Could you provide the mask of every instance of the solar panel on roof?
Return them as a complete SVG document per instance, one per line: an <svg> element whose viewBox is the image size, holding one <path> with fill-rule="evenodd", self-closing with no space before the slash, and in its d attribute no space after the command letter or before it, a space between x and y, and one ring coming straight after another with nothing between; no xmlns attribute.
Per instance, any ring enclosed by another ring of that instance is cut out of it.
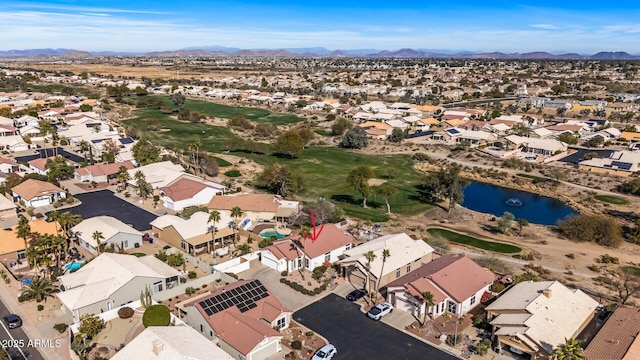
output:
<svg viewBox="0 0 640 360"><path fill-rule="evenodd" d="M125 145L130 144L134 142L134 140L130 138L122 138L118 140L120 141L119 142L123 145Z"/></svg>
<svg viewBox="0 0 640 360"><path fill-rule="evenodd" d="M208 316L225 310L231 307L235 306L243 313L258 306L255 301L268 297L269 295L266 288L257 279L236 288L229 290L208 299L198 302Z"/></svg>

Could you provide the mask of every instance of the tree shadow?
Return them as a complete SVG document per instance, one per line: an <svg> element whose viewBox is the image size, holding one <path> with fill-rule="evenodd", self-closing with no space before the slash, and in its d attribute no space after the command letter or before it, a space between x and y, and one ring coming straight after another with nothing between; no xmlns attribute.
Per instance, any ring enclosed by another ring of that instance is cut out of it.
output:
<svg viewBox="0 0 640 360"><path fill-rule="evenodd" d="M411 200L416 201L423 203L428 203L434 205L436 205L436 199L435 198L428 189L427 187L421 184L417 184L419 185L414 185L415 190L416 188L416 193L412 194L411 194L407 197Z"/></svg>
<svg viewBox="0 0 640 360"><path fill-rule="evenodd" d="M335 194L331 196L331 199L335 201L340 202L356 205L360 205L361 201L355 199L352 195L344 194Z"/></svg>

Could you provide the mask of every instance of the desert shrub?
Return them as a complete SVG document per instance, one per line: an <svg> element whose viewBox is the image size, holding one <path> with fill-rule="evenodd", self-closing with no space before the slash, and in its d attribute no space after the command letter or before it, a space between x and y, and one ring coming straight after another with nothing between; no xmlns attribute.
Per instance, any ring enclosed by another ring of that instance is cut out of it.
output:
<svg viewBox="0 0 640 360"><path fill-rule="evenodd" d="M280 283L285 283L286 281L286 279L284 278L280 278L279 282L280 280Z"/></svg>
<svg viewBox="0 0 640 360"><path fill-rule="evenodd" d="M498 293L502 292L505 288L505 285L501 283L497 282L496 282L492 284L491 289L492 292Z"/></svg>
<svg viewBox="0 0 640 360"><path fill-rule="evenodd" d="M195 293L196 290L192 287L188 287L185 289L185 293L188 295L191 295Z"/></svg>
<svg viewBox="0 0 640 360"><path fill-rule="evenodd" d="M558 229L562 235L573 241L582 242L594 242L600 245L611 247L618 247L623 241L621 225L614 219L601 215L579 214L558 222Z"/></svg>
<svg viewBox="0 0 640 360"><path fill-rule="evenodd" d="M282 271L281 273L281 276L287 276L288 275L288 271L284 270L286 271Z"/></svg>
<svg viewBox="0 0 640 360"><path fill-rule="evenodd" d="M476 347L476 353L481 356L485 356L488 352L490 348L491 344L491 340L489 339L483 339Z"/></svg>
<svg viewBox="0 0 640 360"><path fill-rule="evenodd" d="M592 264L592 265L587 266L588 269L594 272L598 272L600 271L600 267L596 264Z"/></svg>
<svg viewBox="0 0 640 360"><path fill-rule="evenodd" d="M188 278L190 279L194 279L198 276L197 275L195 271L189 271L188 274Z"/></svg>
<svg viewBox="0 0 640 360"><path fill-rule="evenodd" d="M132 317L134 313L134 310L130 307L123 307L118 310L118 316L122 319L126 319Z"/></svg>
<svg viewBox="0 0 640 360"><path fill-rule="evenodd" d="M44 305L40 304L38 305L37 306L37 311L43 311L44 309Z"/></svg>
<svg viewBox="0 0 640 360"><path fill-rule="evenodd" d="M565 256L570 259L575 259L575 254L571 253L567 254Z"/></svg>
<svg viewBox="0 0 640 360"><path fill-rule="evenodd" d="M611 256L608 254L603 254L605 255L601 255L596 261L596 262L604 264L619 264L620 262L619 258Z"/></svg>
<svg viewBox="0 0 640 360"><path fill-rule="evenodd" d="M313 337L314 333L313 331L308 331L304 334L309 338Z"/></svg>
<svg viewBox="0 0 640 360"><path fill-rule="evenodd" d="M63 323L58 323L54 325L53 328L61 334L65 332L67 330L68 326L67 324Z"/></svg>
<svg viewBox="0 0 640 360"><path fill-rule="evenodd" d="M291 348L295 350L300 350L302 348L302 344L301 341L296 340L291 342Z"/></svg>

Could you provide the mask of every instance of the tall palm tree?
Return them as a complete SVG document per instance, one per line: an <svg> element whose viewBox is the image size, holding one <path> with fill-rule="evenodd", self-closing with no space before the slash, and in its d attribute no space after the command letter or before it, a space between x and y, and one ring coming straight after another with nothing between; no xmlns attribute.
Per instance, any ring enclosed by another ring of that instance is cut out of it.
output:
<svg viewBox="0 0 640 360"><path fill-rule="evenodd" d="M372 293L370 283L370 276L371 262L373 262L376 257L376 254L372 251L370 251L365 254L366 261L367 259L366 268L367 271L366 276L366 280L365 289L368 290L370 301L372 297Z"/></svg>
<svg viewBox="0 0 640 360"><path fill-rule="evenodd" d="M146 200L147 196L147 192L149 187L148 183L146 182L146 178L143 172L139 170L137 171L136 171L134 175L134 179L136 180L136 185L138 188L140 196L143 200Z"/></svg>
<svg viewBox="0 0 640 360"><path fill-rule="evenodd" d="M120 191L122 191L126 189L127 181L131 179L130 174L129 176L128 169L124 166L120 166L119 171L117 175L118 189Z"/></svg>
<svg viewBox="0 0 640 360"><path fill-rule="evenodd" d="M67 237L69 237L69 232L72 227L82 222L82 216L78 214L74 214L69 211L65 211L57 216L57 220L64 232Z"/></svg>
<svg viewBox="0 0 640 360"><path fill-rule="evenodd" d="M560 345L559 347L554 350L554 360L583 360L586 358L582 349L580 340L574 338L566 339L565 337L565 343Z"/></svg>
<svg viewBox="0 0 640 360"><path fill-rule="evenodd" d="M28 246L27 237L28 239L31 235L31 228L29 222L29 221L25 216L21 215L20 214L18 225L16 229L16 235L24 240L25 251L27 251Z"/></svg>
<svg viewBox="0 0 640 360"><path fill-rule="evenodd" d="M193 145L192 144L192 148L194 152L193 156L194 160L194 168L196 175L198 174L200 169L199 158L199 151L202 146L202 142L200 138L196 138Z"/></svg>
<svg viewBox="0 0 640 360"><path fill-rule="evenodd" d="M215 252L215 243L216 227L216 223L220 221L221 219L220 212L216 210L212 210L209 215L207 222L208 223L212 223L211 231L212 235L213 249Z"/></svg>
<svg viewBox="0 0 640 360"><path fill-rule="evenodd" d="M432 293L427 291L428 292L422 292L421 294L423 303L425 304L425 310L423 316L422 326L425 326L426 322L426 320L427 314L431 311L429 311L434 304L434 298Z"/></svg>
<svg viewBox="0 0 640 360"><path fill-rule="evenodd" d="M34 278L31 283L26 286L22 291L22 295L27 298L34 299L38 302L46 301L47 297L53 297L53 293L57 292L59 289L48 280L39 276Z"/></svg>
<svg viewBox="0 0 640 360"><path fill-rule="evenodd" d="M62 254L64 254L66 250L68 243L68 242L65 236L60 235L56 235L52 237L52 248L53 248L56 259L56 265L57 269L60 269L60 265Z"/></svg>
<svg viewBox="0 0 640 360"><path fill-rule="evenodd" d="M238 219L244 215L244 214L240 207L236 206L231 209L231 215L235 220L235 225L234 246L235 246L238 239L237 240L239 233L239 228Z"/></svg>
<svg viewBox="0 0 640 360"><path fill-rule="evenodd" d="M383 249L382 254L382 264L380 272L380 275L377 280L376 291L376 293L379 293L380 288L380 284L383 273L384 268L387 258L390 257L390 251L387 249Z"/></svg>
<svg viewBox="0 0 640 360"><path fill-rule="evenodd" d="M90 150L91 146L86 140L82 140L79 144L79 149L83 154L85 162L86 163L90 162L89 161L89 159L87 159L87 152Z"/></svg>
<svg viewBox="0 0 640 360"><path fill-rule="evenodd" d="M102 240L104 240L104 236L102 233L102 232L96 230L92 235L92 238L96 241L97 245L97 249L98 255L102 253L103 247Z"/></svg>
<svg viewBox="0 0 640 360"><path fill-rule="evenodd" d="M245 255L251 253L251 247L247 244L246 243L238 246L237 249L240 253L240 255Z"/></svg>

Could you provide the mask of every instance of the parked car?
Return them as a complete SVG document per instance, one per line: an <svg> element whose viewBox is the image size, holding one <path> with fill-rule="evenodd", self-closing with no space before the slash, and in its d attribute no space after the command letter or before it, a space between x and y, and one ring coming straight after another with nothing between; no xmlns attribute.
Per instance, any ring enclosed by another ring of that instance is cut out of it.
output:
<svg viewBox="0 0 640 360"><path fill-rule="evenodd" d="M368 317L374 320L379 320L384 316L392 312L393 310L393 306L389 303L385 302L377 305L370 309L368 313L367 314Z"/></svg>
<svg viewBox="0 0 640 360"><path fill-rule="evenodd" d="M14 314L9 314L4 316L3 316L2 320L9 329L12 329L20 327L22 325L22 321L20 317L18 315Z"/></svg>
<svg viewBox="0 0 640 360"><path fill-rule="evenodd" d="M349 293L346 297L347 300L351 301L355 301L363 297L367 294L366 290L362 289L356 289Z"/></svg>
<svg viewBox="0 0 640 360"><path fill-rule="evenodd" d="M332 344L328 344L322 347L323 348L318 349L311 359L312 360L323 360L332 359L337 352L337 349Z"/></svg>

